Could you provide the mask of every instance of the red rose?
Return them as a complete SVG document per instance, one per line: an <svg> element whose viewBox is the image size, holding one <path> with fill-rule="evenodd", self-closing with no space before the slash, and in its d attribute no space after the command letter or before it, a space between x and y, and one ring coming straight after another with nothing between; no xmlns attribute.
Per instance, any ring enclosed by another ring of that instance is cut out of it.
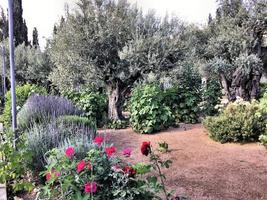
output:
<svg viewBox="0 0 267 200"><path fill-rule="evenodd" d="M77 168L76 166L77 170L78 174L79 173L83 170L84 170L85 166L86 166L86 162L83 160L82 160L77 164Z"/></svg>
<svg viewBox="0 0 267 200"><path fill-rule="evenodd" d="M99 146L101 146L101 145L104 140L104 138L99 136L96 136L93 142Z"/></svg>
<svg viewBox="0 0 267 200"><path fill-rule="evenodd" d="M84 192L87 193L95 193L97 190L97 186L96 182L92 182L90 183L86 183L84 186Z"/></svg>
<svg viewBox="0 0 267 200"><path fill-rule="evenodd" d="M128 174L131 178L132 177L136 174L136 171L131 167L127 165L127 167L126 165L123 169L124 173Z"/></svg>
<svg viewBox="0 0 267 200"><path fill-rule="evenodd" d="M69 158L71 158L74 154L75 153L75 149L72 147L68 147L65 151L65 155Z"/></svg>
<svg viewBox="0 0 267 200"><path fill-rule="evenodd" d="M146 156L148 156L148 155L151 151L151 147L150 142L143 142L141 148L141 153Z"/></svg>
<svg viewBox="0 0 267 200"><path fill-rule="evenodd" d="M111 147L107 147L106 146L105 151L108 156L109 157L110 157L116 152L116 148L113 146Z"/></svg>

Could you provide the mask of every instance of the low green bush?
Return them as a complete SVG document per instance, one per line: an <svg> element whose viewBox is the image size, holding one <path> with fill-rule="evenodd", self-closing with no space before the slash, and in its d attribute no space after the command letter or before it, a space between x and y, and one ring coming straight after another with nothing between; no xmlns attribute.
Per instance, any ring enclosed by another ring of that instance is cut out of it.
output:
<svg viewBox="0 0 267 200"><path fill-rule="evenodd" d="M27 85L20 85L16 86L16 97L17 111L21 110L20 109L24 104L30 95L34 93L41 94L45 94L47 93L45 88L35 85L25 84ZM7 126L9 126L11 122L11 93L9 90L6 94L5 99L5 104L3 113L0 119L1 119L1 123L2 122Z"/></svg>
<svg viewBox="0 0 267 200"><path fill-rule="evenodd" d="M82 117L75 115L64 115L66 116L61 116L56 119L57 123L60 124L68 126L69 125L75 125L79 127L89 127L95 129L96 129L96 122L93 120L86 117Z"/></svg>
<svg viewBox="0 0 267 200"><path fill-rule="evenodd" d="M261 134L265 133L266 129L266 125L265 114L263 114L258 103L259 102L254 101L250 103L242 101L238 101L229 104L223 112L218 115L220 116L212 117L208 117L204 120L204 124L205 128L209 131L209 136L213 139L222 143L229 142L244 142L257 141Z"/></svg>
<svg viewBox="0 0 267 200"><path fill-rule="evenodd" d="M77 106L85 112L84 116L89 118L91 119L95 119L98 127L102 127L105 123L107 117L108 107L108 102L107 97L106 95L99 92L88 89L89 90L84 90L80 92L67 92L63 95L65 96L70 100Z"/></svg>
<svg viewBox="0 0 267 200"><path fill-rule="evenodd" d="M130 121L132 128L136 131L140 133L144 133L148 134L168 128L173 122L173 118L171 110L168 106L164 105L164 97L163 92L158 85L152 84L154 85L149 85L141 86L137 87L133 92L130 102L130 108L131 114Z"/></svg>

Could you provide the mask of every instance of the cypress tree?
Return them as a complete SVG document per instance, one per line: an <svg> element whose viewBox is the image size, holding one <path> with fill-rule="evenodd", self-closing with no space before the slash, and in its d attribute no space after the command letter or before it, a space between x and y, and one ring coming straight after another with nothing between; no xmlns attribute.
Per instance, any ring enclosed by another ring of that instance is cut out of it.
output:
<svg viewBox="0 0 267 200"><path fill-rule="evenodd" d="M22 0L14 0L14 9L13 13L14 21L14 30L15 46L19 46L18 45L23 43L24 42L27 46L28 44L28 32L26 22L27 21L23 20L23 15Z"/></svg>
<svg viewBox="0 0 267 200"><path fill-rule="evenodd" d="M38 31L36 27L34 27L32 35L32 46L35 48L37 48L39 45L38 35Z"/></svg>
<svg viewBox="0 0 267 200"><path fill-rule="evenodd" d="M6 16L2 7L1 7L0 22L0 41L1 41L8 37L8 20Z"/></svg>

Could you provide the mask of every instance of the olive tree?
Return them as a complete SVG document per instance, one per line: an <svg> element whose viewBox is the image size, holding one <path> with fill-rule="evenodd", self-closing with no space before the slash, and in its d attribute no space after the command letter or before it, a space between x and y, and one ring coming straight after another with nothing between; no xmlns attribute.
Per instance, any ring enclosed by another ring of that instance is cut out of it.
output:
<svg viewBox="0 0 267 200"><path fill-rule="evenodd" d="M51 49L51 57L56 66L50 77L54 85L58 87L61 92L67 89L77 90L82 85L97 81L104 84L109 100L109 119L114 120L122 119L122 106L124 99L124 95L133 84L145 74L153 71L157 72L173 68L179 57L176 46L176 41L182 29L181 23L175 18L166 18L163 20L157 18L153 12L143 15L141 11L124 0L79 0L78 4L78 9L66 13L65 20L50 43Z"/></svg>

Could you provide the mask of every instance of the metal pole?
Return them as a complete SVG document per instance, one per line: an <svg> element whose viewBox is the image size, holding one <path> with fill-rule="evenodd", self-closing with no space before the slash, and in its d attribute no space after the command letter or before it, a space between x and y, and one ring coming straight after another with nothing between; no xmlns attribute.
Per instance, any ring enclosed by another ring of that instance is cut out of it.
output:
<svg viewBox="0 0 267 200"><path fill-rule="evenodd" d="M14 134L14 139L13 143L15 149L16 146L17 134L16 130L17 126L16 115L16 100L15 81L15 73L14 54L14 40L13 21L13 0L8 0L9 22L9 39L10 57L10 67L11 85L11 90L12 108L12 130Z"/></svg>
<svg viewBox="0 0 267 200"><path fill-rule="evenodd" d="M3 62L2 77L3 91L2 89L3 93L4 98L5 97L6 91L6 82L5 73L6 75L5 68L6 68L5 63L5 48L6 47L2 46L2 50Z"/></svg>

